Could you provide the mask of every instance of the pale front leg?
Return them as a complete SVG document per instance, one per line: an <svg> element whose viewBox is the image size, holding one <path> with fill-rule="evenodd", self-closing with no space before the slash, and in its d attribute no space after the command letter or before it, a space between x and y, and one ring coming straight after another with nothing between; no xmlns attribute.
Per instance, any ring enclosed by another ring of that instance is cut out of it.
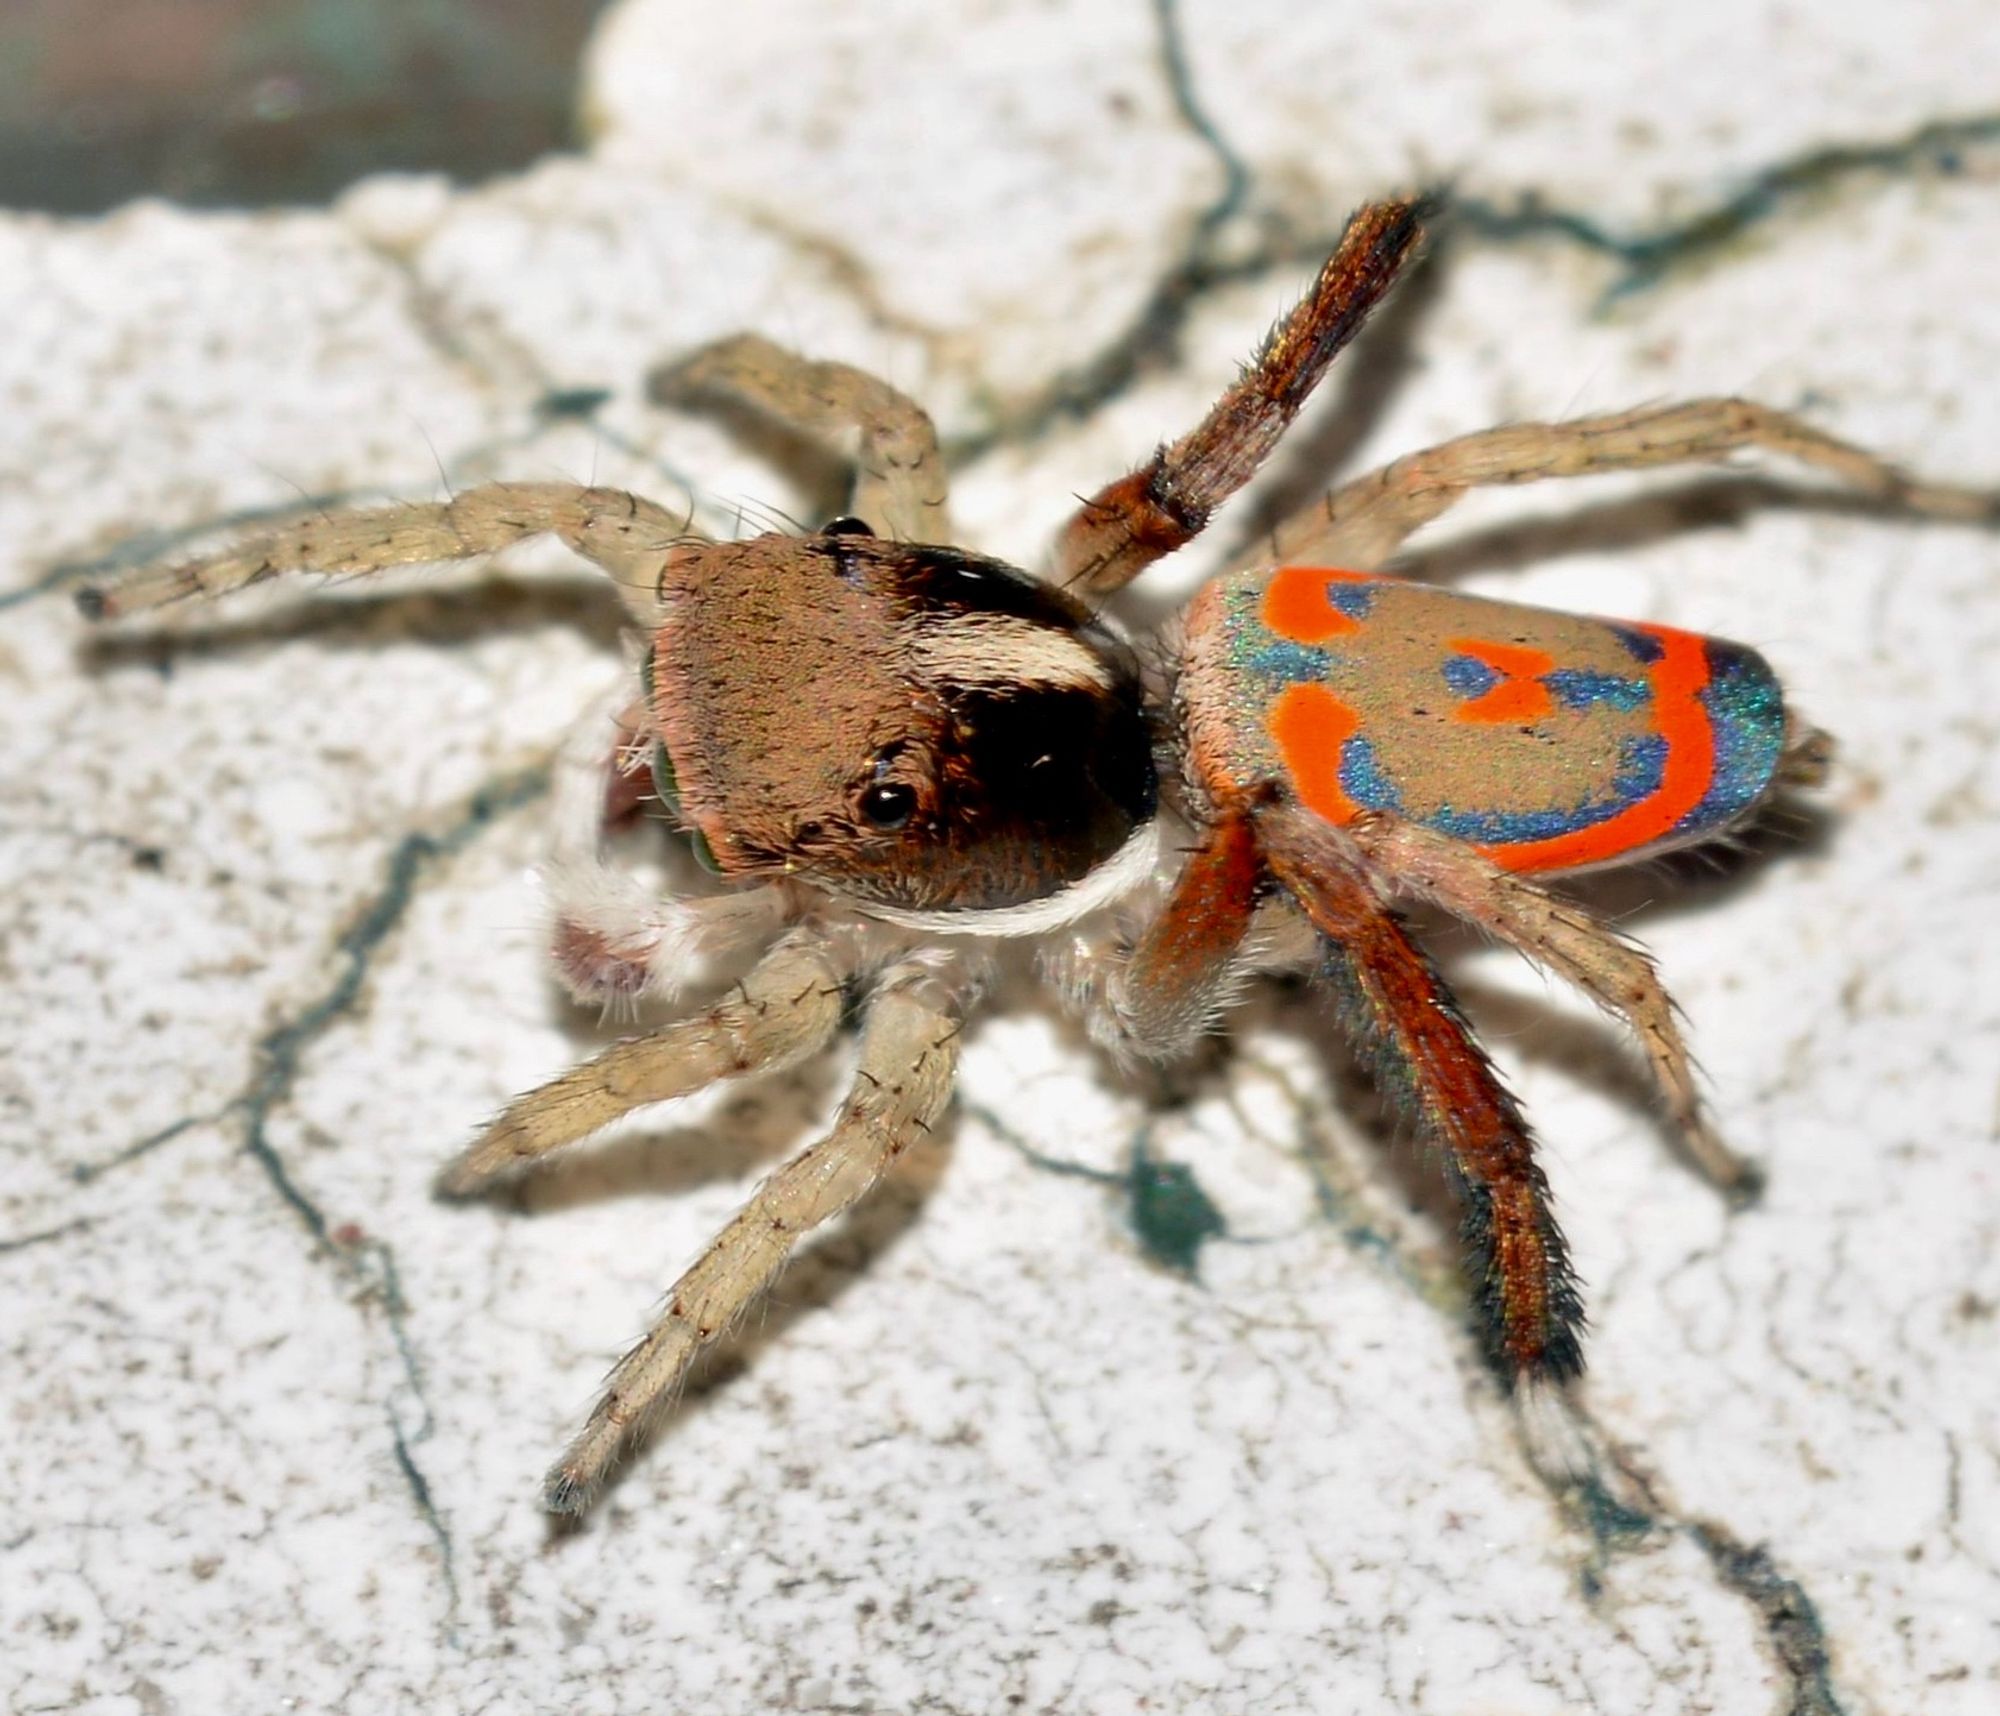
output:
<svg viewBox="0 0 2000 1716"><path fill-rule="evenodd" d="M890 970L869 1006L854 1082L830 1133L775 1172L673 1287L662 1320L616 1365L587 1421L545 1480L544 1503L553 1513L583 1512L637 1424L672 1396L701 1349L726 1330L775 1277L802 1236L854 1205L943 1112L952 1089L965 996L950 974L915 962Z"/></svg>
<svg viewBox="0 0 2000 1716"><path fill-rule="evenodd" d="M1492 863L1468 845L1416 825L1382 817L1361 817L1348 830L1382 885L1391 892L1430 901L1520 952L1530 961L1568 980L1630 1029L1646 1055L1675 1136L1705 1175L1734 1199L1749 1200L1762 1188L1762 1170L1733 1151L1714 1130L1702 1107L1691 1060L1671 1003L1648 955L1586 909Z"/></svg>
<svg viewBox="0 0 2000 1716"><path fill-rule="evenodd" d="M1919 481L1875 454L1826 434L1796 416L1737 398L1710 398L1558 423L1517 424L1480 432L1404 457L1341 487L1281 524L1257 557L1281 564L1325 565L1357 570L1376 570L1416 531L1474 488L1687 463L1713 463L1749 448L1796 461L1830 476L1848 490L1927 516L1977 523L2000 523L2000 493Z"/></svg>
<svg viewBox="0 0 2000 1716"><path fill-rule="evenodd" d="M840 1022L844 982L854 969L851 950L810 930L798 930L780 942L713 1008L649 1034L626 1040L515 1100L468 1148L439 1174L436 1190L445 1197L469 1197L639 1108L695 1092L717 1081L794 1064L824 1046Z"/></svg>
<svg viewBox="0 0 2000 1716"><path fill-rule="evenodd" d="M140 568L107 584L82 587L75 598L88 618L112 619L190 598L213 598L290 572L360 577L397 566L453 562L482 556L539 535L552 534L610 574L631 611L644 622L656 619L656 584L669 552L692 539L687 519L627 491L556 483L492 483L469 489L449 501L317 513L215 553L180 563Z"/></svg>
<svg viewBox="0 0 2000 1716"><path fill-rule="evenodd" d="M888 383L846 364L808 360L758 335L746 334L726 338L653 372L652 397L665 404L691 404L718 397L739 401L828 441L856 432L856 469L850 510L879 534L897 540L937 544L951 542L946 476L934 426L922 408Z"/></svg>

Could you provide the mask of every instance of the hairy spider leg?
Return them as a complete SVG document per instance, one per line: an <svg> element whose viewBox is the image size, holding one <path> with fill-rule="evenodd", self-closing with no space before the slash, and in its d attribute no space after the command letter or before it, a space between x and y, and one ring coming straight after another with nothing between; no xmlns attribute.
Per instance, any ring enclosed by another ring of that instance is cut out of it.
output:
<svg viewBox="0 0 2000 1716"><path fill-rule="evenodd" d="M213 598L290 572L363 576L397 566L457 562L486 555L537 536L551 533L610 575L628 609L644 624L655 621L657 580L674 548L698 537L682 519L653 502L622 490L553 483L493 483L474 487L442 503L409 503L359 511L314 514L203 557L134 571L105 584L84 586L76 592L76 603L88 618L109 620L191 598Z"/></svg>
<svg viewBox="0 0 2000 1716"><path fill-rule="evenodd" d="M809 360L756 334L728 337L655 370L649 379L652 396L662 404L685 405L729 401L766 414L824 441L853 432L855 470L849 510L877 534L897 540L934 544L951 543L946 474L932 420L919 405L888 383L843 363Z"/></svg>
<svg viewBox="0 0 2000 1716"><path fill-rule="evenodd" d="M1407 1129L1440 1148L1461 1208L1465 1266L1486 1350L1499 1373L1511 1381L1564 1381L1582 1373L1582 1302L1527 1124L1482 1051L1445 981L1376 892L1372 877L1356 865L1338 834L1296 806L1279 806L1259 817L1258 835L1271 871L1298 902L1322 939L1321 980L1333 995L1336 1013L1383 1095Z"/></svg>
<svg viewBox="0 0 2000 1716"><path fill-rule="evenodd" d="M1307 296L1273 329L1240 379L1223 394L1195 428L1081 504L1057 537L1051 576L1056 583L1085 599L1099 599L1121 588L1158 559L1181 548L1202 530L1215 510L1252 478L1342 348L1352 339L1414 253L1430 204L1414 199L1366 204L1354 214Z"/></svg>
<svg viewBox="0 0 2000 1716"><path fill-rule="evenodd" d="M1246 808L1232 805L1201 830L1170 891L1134 943L1120 939L1102 947L1081 937L1051 967L1051 977L1068 991L1069 1002L1087 1019L1093 1038L1123 1057L1169 1060L1187 1049L1225 1013L1248 976L1239 959L1269 879L1257 849L1252 816Z"/></svg>
<svg viewBox="0 0 2000 1716"><path fill-rule="evenodd" d="M2000 523L2000 493L1918 480L1876 454L1833 437L1794 415L1737 398L1710 398L1559 422L1522 423L1475 433L1397 459L1342 486L1289 518L1239 564L1315 564L1359 570L1376 570L1419 527L1441 515L1471 489L1686 463L1716 463L1743 449L1761 450L1823 472L1853 492L1922 516L1971 523Z"/></svg>
<svg viewBox="0 0 2000 1716"><path fill-rule="evenodd" d="M706 1011L622 1042L517 1098L439 1174L435 1185L442 1196L471 1197L638 1109L698 1091L717 1081L781 1069L814 1054L830 1040L841 1019L845 984L853 976L859 957L858 935L830 936L804 926L779 940L721 1000Z"/></svg>
<svg viewBox="0 0 2000 1716"><path fill-rule="evenodd" d="M883 974L868 1005L853 1083L830 1131L770 1176L673 1287L661 1320L616 1364L583 1427L546 1477L543 1502L551 1512L582 1513L624 1446L651 1413L671 1400L695 1358L770 1284L803 1236L851 1207L941 1115L949 1100L958 1054L961 1023L976 986L967 969L932 956L895 965Z"/></svg>
<svg viewBox="0 0 2000 1716"><path fill-rule="evenodd" d="M1644 1052L1676 1140L1705 1176L1738 1200L1752 1199L1762 1187L1762 1171L1728 1147L1706 1116L1679 1021L1650 956L1580 904L1561 897L1492 861L1465 843L1393 816L1371 813L1355 820L1346 829L1384 895L1433 903L1517 951L1535 965L1570 982L1628 1028Z"/></svg>

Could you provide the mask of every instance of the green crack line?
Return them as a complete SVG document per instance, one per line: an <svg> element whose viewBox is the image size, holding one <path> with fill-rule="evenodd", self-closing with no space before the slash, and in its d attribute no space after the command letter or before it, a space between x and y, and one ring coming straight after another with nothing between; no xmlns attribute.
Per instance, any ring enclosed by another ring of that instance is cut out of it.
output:
<svg viewBox="0 0 2000 1716"><path fill-rule="evenodd" d="M1689 217L1622 234L1582 212L1545 204L1535 192L1522 193L1510 205L1478 197L1454 197L1449 206L1467 231L1494 242L1559 238L1622 264L1622 272L1602 294L1601 306L1658 284L1669 271L1711 255L1796 202L1860 176L1889 176L1925 167L1947 177L1961 171L1963 151L2000 141L2000 113L1930 121L1897 139L1820 145L1754 172L1735 191Z"/></svg>
<svg viewBox="0 0 2000 1716"><path fill-rule="evenodd" d="M211 1114L181 1119L101 1163L75 1169L78 1180L93 1179L206 1122L241 1118L244 1151L323 1250L361 1277L383 1307L405 1380L420 1409L417 1422L408 1428L393 1404L388 1413L396 1464L439 1550L453 1632L460 1601L453 1540L414 1452L435 1427L425 1392L422 1368L408 1333L407 1308L392 1248L378 1239L352 1243L339 1239L322 1208L299 1184L268 1136L268 1121L295 1090L307 1050L354 1007L378 950L407 914L423 873L465 848L500 817L544 795L549 783L548 767L539 765L496 777L473 794L458 815L440 830L409 832L398 842L385 865L381 886L337 939L334 950L341 969L329 989L290 1020L265 1034L254 1049L259 1069L241 1094Z"/></svg>
<svg viewBox="0 0 2000 1716"><path fill-rule="evenodd" d="M1152 0L1159 29L1160 54L1170 94L1181 118L1213 154L1223 174L1222 188L1197 216L1182 254L1158 279L1128 327L1091 358L1057 376L1034 400L1022 407L994 409L986 426L943 441L946 464L961 468L1003 445L1032 441L1058 421L1083 418L1126 391L1141 375L1166 359L1199 300L1221 285L1257 276L1281 260L1301 254L1320 259L1331 242L1318 237L1278 251L1267 242L1229 263L1216 256L1218 235L1247 205L1254 182L1249 168L1199 102L1186 53L1177 0Z"/></svg>
<svg viewBox="0 0 2000 1716"><path fill-rule="evenodd" d="M1594 1605L1603 1592L1603 1568L1617 1555L1640 1552L1663 1536L1683 1536L1702 1550L1723 1588L1750 1603L1790 1691L1784 1716L1846 1716L1832 1685L1831 1649L1816 1606L1801 1583L1783 1571L1765 1546L1746 1546L1725 1525L1685 1515L1660 1499L1657 1485L1615 1454L1615 1445L1576 1389L1562 1393L1562 1405L1586 1435L1584 1468L1570 1473L1545 1470L1522 1433L1528 1465L1558 1507L1589 1540L1591 1553L1578 1575L1585 1602ZM1266 1077L1274 1077L1298 1117L1302 1138L1295 1154L1312 1177L1320 1210L1352 1252L1387 1265L1392 1276L1434 1308L1439 1299L1426 1288L1437 1272L1409 1256L1399 1236L1357 1216L1352 1196L1325 1171L1323 1148L1312 1138L1307 1106L1289 1080L1269 1067L1257 1067Z"/></svg>
<svg viewBox="0 0 2000 1716"><path fill-rule="evenodd" d="M961 1110L1038 1169L1061 1177L1079 1179L1122 1193L1128 1223L1142 1253L1153 1262L1191 1280L1198 1280L1201 1249L1210 1241L1232 1239L1224 1216L1187 1165L1150 1154L1150 1125L1140 1128L1131 1147L1130 1165L1123 1171L1104 1169L1042 1151L988 1107L961 1101Z"/></svg>
<svg viewBox="0 0 2000 1716"><path fill-rule="evenodd" d="M1563 1394L1563 1408L1585 1434L1583 1470L1546 1471L1522 1436L1528 1465L1564 1517L1589 1540L1590 1556L1579 1571L1579 1591L1593 1607L1604 1592L1603 1569L1613 1557L1640 1552L1666 1536L1684 1537L1702 1551L1722 1587L1751 1606L1788 1689L1784 1716L1847 1716L1834 1687L1831 1646L1816 1606L1803 1584L1783 1570L1766 1545L1746 1545L1728 1528L1712 1520L1684 1515L1658 1497L1658 1486L1611 1451L1616 1446L1575 1391ZM961 1101L962 1111L1038 1169L1124 1192L1131 1224L1147 1256L1192 1276L1199 1244L1210 1238L1230 1238L1224 1218L1186 1166L1147 1160L1143 1128L1130 1170L1107 1170L1045 1152L985 1106ZM1254 1070L1276 1082L1303 1128L1295 1156L1309 1172L1317 1211L1350 1251L1382 1267L1432 1309L1442 1308L1440 1295L1430 1288L1440 1272L1409 1254L1399 1237L1370 1221L1326 1168L1323 1148L1312 1136L1307 1104L1286 1075L1255 1061ZM1142 1212L1145 1176L1165 1166L1178 1176L1174 1199L1204 1212L1203 1226L1183 1258L1158 1248Z"/></svg>
<svg viewBox="0 0 2000 1716"><path fill-rule="evenodd" d="M1562 241L1616 261L1622 269L1600 297L1598 309L1658 285L1675 269L1711 256L1791 205L1859 177L1892 175L1924 167L1948 176L1961 170L1963 152L2000 141L2000 112L1933 120L1896 139L1822 144L1753 172L1738 188L1688 217L1622 232L1580 210L1547 203L1536 191L1494 199L1442 191L1441 243L1479 241L1495 244ZM1278 228L1243 253L1227 259L1218 254L1218 233L1252 204L1255 175L1198 99L1176 0L1151 0L1168 88L1178 114L1213 153L1224 175L1220 193L1198 213L1183 253L1162 273L1126 328L1092 356L1063 372L1024 405L992 407L988 424L945 442L946 461L959 468L1000 447L1033 440L1058 422L1086 418L1168 361L1193 310L1213 291L1287 265L1317 264L1331 251L1339 230L1295 234Z"/></svg>

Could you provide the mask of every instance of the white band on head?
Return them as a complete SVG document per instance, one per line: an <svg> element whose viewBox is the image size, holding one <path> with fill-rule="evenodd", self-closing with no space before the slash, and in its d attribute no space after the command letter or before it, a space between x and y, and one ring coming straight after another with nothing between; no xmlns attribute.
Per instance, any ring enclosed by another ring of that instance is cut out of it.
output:
<svg viewBox="0 0 2000 1716"><path fill-rule="evenodd" d="M1113 856L1061 891L1038 900L985 910L913 910L867 902L849 901L857 911L906 928L947 935L1015 937L1033 935L1073 921L1111 904L1150 879L1159 855L1160 833L1157 818L1141 824Z"/></svg>

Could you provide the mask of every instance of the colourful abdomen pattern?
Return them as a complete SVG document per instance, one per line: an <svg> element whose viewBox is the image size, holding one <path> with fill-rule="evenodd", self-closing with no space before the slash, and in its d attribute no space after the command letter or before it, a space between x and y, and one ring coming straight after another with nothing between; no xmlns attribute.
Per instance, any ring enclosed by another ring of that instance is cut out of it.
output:
<svg viewBox="0 0 2000 1716"><path fill-rule="evenodd" d="M1226 800L1277 787L1336 825L1366 811L1391 812L1472 844L1509 869L1546 872L1618 861L1715 834L1741 818L1769 792L1785 742L1782 692L1766 661L1745 646L1654 625L1613 622L1472 597L1380 575L1286 566L1233 575L1208 586L1187 611L1180 694L1192 773L1212 796Z"/></svg>

